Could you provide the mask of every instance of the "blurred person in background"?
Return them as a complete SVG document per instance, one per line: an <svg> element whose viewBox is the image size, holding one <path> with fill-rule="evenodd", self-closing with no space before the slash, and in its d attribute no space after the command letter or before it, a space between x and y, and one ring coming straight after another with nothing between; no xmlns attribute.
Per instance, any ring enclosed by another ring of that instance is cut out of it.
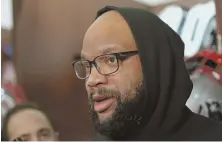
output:
<svg viewBox="0 0 222 142"><path fill-rule="evenodd" d="M12 46L9 44L3 44L2 42L1 55L1 96L1 121L3 125L3 119L8 111L8 110L12 108L17 104L21 103L27 100L27 99L24 92L20 85L17 84L16 71L15 73L14 65L12 61ZM2 134L2 141L5 141L5 139Z"/></svg>
<svg viewBox="0 0 222 142"><path fill-rule="evenodd" d="M15 70L14 65L12 59L12 46L9 44L2 44L1 55L1 77L2 75L1 82L1 100L2 108L4 111L3 110L2 115L4 115L3 111L4 112L6 112L9 108L14 106L15 104L20 103L27 100L27 99L23 90L19 84L17 83L17 79Z"/></svg>
<svg viewBox="0 0 222 142"><path fill-rule="evenodd" d="M12 60L12 48L11 44L2 44L1 55L1 68L2 66L1 74L2 76L1 81L4 83L9 83L9 82L13 84L15 84L17 82L16 77L16 75L14 67Z"/></svg>
<svg viewBox="0 0 222 142"><path fill-rule="evenodd" d="M164 141L179 140L222 140L222 125L203 116L194 113L185 105L191 93L193 85L184 63L184 44L179 36L167 25L155 15L147 11L133 8L125 8L108 6L98 11L96 19L89 28L84 36L81 54L81 60L74 61L73 64L77 77L81 79L86 79L85 84L88 95L91 116L95 128L99 135L95 140L132 141L139 141L160 140Z"/></svg>
<svg viewBox="0 0 222 142"><path fill-rule="evenodd" d="M14 141L18 140L27 141L57 141L58 139L58 132L55 131L55 128L47 114L38 106L35 104L31 102L25 102L18 104L14 107L8 111L3 120L2 135L3 139L7 141Z"/></svg>

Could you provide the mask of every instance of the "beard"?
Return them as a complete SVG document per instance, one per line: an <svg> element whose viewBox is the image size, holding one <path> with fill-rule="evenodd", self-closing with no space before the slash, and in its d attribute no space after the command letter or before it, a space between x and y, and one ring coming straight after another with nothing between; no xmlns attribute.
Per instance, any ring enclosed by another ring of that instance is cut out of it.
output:
<svg viewBox="0 0 222 142"><path fill-rule="evenodd" d="M142 92L143 88L144 88L142 83L140 86L136 88L124 93L126 95L131 96L131 95L136 97L131 98L127 98L123 100L121 100L121 92L117 90L112 89L100 88L97 92L98 94L102 94L108 97L115 97L117 101L117 105L114 111L105 121L101 122L100 121L97 113L94 109L93 103L92 100L93 93L89 95L90 116L92 120L95 130L101 134L102 135L112 139L113 140L122 140L126 134L128 135L132 130L141 125L143 110L141 105L143 105L142 101L144 97L141 92Z"/></svg>

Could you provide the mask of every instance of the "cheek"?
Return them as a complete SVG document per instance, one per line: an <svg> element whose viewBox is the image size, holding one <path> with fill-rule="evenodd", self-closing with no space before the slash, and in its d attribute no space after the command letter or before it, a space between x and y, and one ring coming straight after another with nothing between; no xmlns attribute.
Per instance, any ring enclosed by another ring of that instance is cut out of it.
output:
<svg viewBox="0 0 222 142"><path fill-rule="evenodd" d="M141 64L138 57L134 57L134 59L124 62L120 68L120 69L111 81L113 81L113 82L121 93L122 95L123 93L122 98L133 98L135 94L136 93L133 93L137 87L141 84L143 76L142 73L142 69ZM130 93L132 94L129 94Z"/></svg>
<svg viewBox="0 0 222 142"><path fill-rule="evenodd" d="M109 82L110 84L114 84L117 89L121 92L121 100L125 100L126 98L128 99L133 98L135 97L135 93L131 93L134 92L136 88L140 85L141 81L140 77L137 71L137 74L132 74L132 72L127 72L129 73L121 74L116 74L116 75L109 78Z"/></svg>
<svg viewBox="0 0 222 142"><path fill-rule="evenodd" d="M86 81L85 82L85 86L87 93L89 90L89 88Z"/></svg>
<svg viewBox="0 0 222 142"><path fill-rule="evenodd" d="M92 91L90 87L87 85L87 81L85 81L85 86L87 93L87 94Z"/></svg>

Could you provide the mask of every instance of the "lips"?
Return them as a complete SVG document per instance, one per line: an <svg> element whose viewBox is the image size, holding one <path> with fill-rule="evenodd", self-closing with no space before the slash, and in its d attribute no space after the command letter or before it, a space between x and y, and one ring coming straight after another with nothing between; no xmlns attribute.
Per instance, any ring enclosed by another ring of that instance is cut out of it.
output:
<svg viewBox="0 0 222 142"><path fill-rule="evenodd" d="M97 94L95 95L93 95L92 99L94 103L94 110L99 113L105 112L112 104L114 100L114 98L112 97L107 97L103 95Z"/></svg>

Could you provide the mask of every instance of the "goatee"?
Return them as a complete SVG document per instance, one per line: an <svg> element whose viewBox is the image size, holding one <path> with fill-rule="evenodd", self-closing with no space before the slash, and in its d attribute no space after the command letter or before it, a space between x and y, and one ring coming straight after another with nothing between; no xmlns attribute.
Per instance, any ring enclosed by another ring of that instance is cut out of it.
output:
<svg viewBox="0 0 222 142"><path fill-rule="evenodd" d="M97 92L98 94L102 94L111 97L115 97L117 101L117 105L115 110L111 116L101 123L100 122L98 115L95 111L94 108L92 101L92 95L94 94L90 94L89 100L90 114L95 130L101 134L107 137L112 138L112 140L122 140L122 139L125 135L129 133L129 130L132 130L132 127L136 127L141 124L142 119L143 117L140 111L141 105L141 100L142 102L144 96L140 93L143 91L143 85L141 84L140 86L135 89L125 93L128 95L132 95L136 97L129 99L121 100L120 95L121 97L121 95L120 91L103 88L100 88Z"/></svg>

